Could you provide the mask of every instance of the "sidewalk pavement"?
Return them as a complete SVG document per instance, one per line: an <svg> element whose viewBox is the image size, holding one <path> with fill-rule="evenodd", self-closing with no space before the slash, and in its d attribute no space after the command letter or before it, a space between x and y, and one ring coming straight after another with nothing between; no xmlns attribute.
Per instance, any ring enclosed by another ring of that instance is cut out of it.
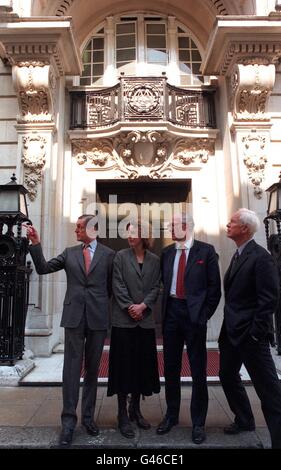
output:
<svg viewBox="0 0 281 470"><path fill-rule="evenodd" d="M246 386L256 421L257 428L255 432L245 432L235 436L228 436L223 433L223 427L231 423L233 418L222 389L220 385L209 385L209 408L206 425L207 439L201 446L197 446L191 442L191 422L189 409L192 389L190 385L182 385L182 398L179 425L172 428L171 432L163 436L156 436L155 429L165 413L165 395L163 386L159 395L148 396L141 404L142 412L152 425L151 429L147 431L136 429L136 437L132 439L126 439L118 432L116 423L117 408L116 397L106 397L106 386L99 386L98 390L96 410L96 421L100 428L100 435L96 437L90 437L80 425L80 407L78 407L78 421L71 448L122 449L185 449L199 448L206 449L229 449L270 448L270 439L261 410L259 399L251 385ZM60 431L60 416L62 405L62 391L60 386L21 386L17 387L0 387L0 449L22 448L39 449L49 449L58 447L58 439Z"/></svg>

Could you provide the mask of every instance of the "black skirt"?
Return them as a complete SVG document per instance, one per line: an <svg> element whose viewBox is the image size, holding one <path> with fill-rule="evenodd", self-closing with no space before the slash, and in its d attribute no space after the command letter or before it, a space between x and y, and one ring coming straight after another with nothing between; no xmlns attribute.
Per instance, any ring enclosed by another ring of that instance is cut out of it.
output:
<svg viewBox="0 0 281 470"><path fill-rule="evenodd" d="M112 327L109 360L109 371L107 395L111 396L117 393L137 393L147 396L160 392L160 387L158 367L156 341L154 329L145 329L138 326L134 328L126 328Z"/></svg>

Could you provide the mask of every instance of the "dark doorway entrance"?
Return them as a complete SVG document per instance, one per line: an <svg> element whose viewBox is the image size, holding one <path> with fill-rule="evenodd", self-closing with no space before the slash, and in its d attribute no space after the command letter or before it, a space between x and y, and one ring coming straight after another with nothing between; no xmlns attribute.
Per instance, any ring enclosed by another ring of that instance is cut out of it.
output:
<svg viewBox="0 0 281 470"><path fill-rule="evenodd" d="M97 201L107 206L107 217L108 213L109 196L117 195L117 206L126 203L131 203L139 206L146 203L151 204L155 203L162 204L167 203L171 204L176 203L188 204L192 204L191 191L191 180L151 180L147 181L115 180L99 180L96 187ZM160 237L155 239L153 248L153 252L160 256L163 248L173 242L170 238L164 237L164 216L160 221ZM127 241L119 237L114 238L110 238L108 232L108 223L107 225L107 237L101 239L101 242L117 251L127 247ZM156 315L157 333L161 336L161 294L156 305ZM120 219L121 220L124 218L124 214Z"/></svg>

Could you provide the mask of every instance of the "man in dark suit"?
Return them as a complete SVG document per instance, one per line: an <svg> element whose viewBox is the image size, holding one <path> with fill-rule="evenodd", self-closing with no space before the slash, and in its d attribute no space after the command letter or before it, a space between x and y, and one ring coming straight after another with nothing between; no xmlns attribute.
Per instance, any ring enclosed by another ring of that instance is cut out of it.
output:
<svg viewBox="0 0 281 470"><path fill-rule="evenodd" d="M207 371L207 355L206 344L207 322L215 312L221 296L221 283L217 256L213 246L193 239L193 230L194 224L191 216L174 216L172 227L172 239L176 242L163 250L161 261L164 290L163 295L163 336L164 358L165 392L167 407L166 415L155 432L161 435L167 433L178 421L181 395L180 382L183 348L185 342L189 359L193 383L191 405L191 415L193 427L192 434L193 443L200 444L205 440L206 436L204 427L208 408Z"/></svg>
<svg viewBox="0 0 281 470"><path fill-rule="evenodd" d="M74 430L77 420L76 410L79 397L80 378L83 359L85 371L82 399L82 423L88 433L94 436L98 435L99 430L94 421L98 374L100 360L109 324L109 298L111 294L111 276L114 251L97 242L96 237L97 233L95 224L90 228L94 216L84 215L77 220L75 233L78 241L83 244L64 249L63 253L49 261L45 260L37 231L32 227L27 228L27 234L32 244L30 252L38 274L48 274L64 269L67 277L67 289L65 297L61 326L65 328L64 362L63 373L63 392L62 429L60 440L61 445L71 445Z"/></svg>
<svg viewBox="0 0 281 470"><path fill-rule="evenodd" d="M257 393L261 401L262 409L270 432L272 443L272 448L281 448L281 391L276 370L270 351L269 344L272 340L272 315L277 305L279 287L278 272L273 259L270 254L253 240L254 233L259 229L259 220L255 213L247 209L240 209L232 216L230 221L227 225L227 236L235 242L237 249L224 278L225 298L224 319L219 339L220 353L220 379L230 407L235 416L234 422L223 430L228 434L237 434L243 431L251 431L255 429L255 423L249 400L239 374L242 363L245 365Z"/></svg>

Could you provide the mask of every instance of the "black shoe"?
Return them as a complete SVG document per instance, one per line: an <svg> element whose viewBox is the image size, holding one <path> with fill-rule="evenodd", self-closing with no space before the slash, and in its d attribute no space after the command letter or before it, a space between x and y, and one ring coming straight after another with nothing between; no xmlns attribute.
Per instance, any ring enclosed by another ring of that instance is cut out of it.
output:
<svg viewBox="0 0 281 470"><path fill-rule="evenodd" d="M151 426L149 422L145 420L140 411L132 407L129 407L129 417L132 422L135 421L136 421L137 426L142 429L147 430L151 428Z"/></svg>
<svg viewBox="0 0 281 470"><path fill-rule="evenodd" d="M203 443L206 439L206 435L205 431L204 426L194 426L192 432L192 440L195 444L199 444Z"/></svg>
<svg viewBox="0 0 281 470"><path fill-rule="evenodd" d="M249 431L254 431L255 429L255 425L243 426L239 425L235 422L224 428L224 432L225 434L234 435L238 434L242 432Z"/></svg>
<svg viewBox="0 0 281 470"><path fill-rule="evenodd" d="M73 434L74 430L70 428L63 428L61 432L59 442L60 446L64 446L65 447L71 445L73 437Z"/></svg>
<svg viewBox="0 0 281 470"><path fill-rule="evenodd" d="M178 420L167 417L164 417L164 418L160 424L158 426L156 430L156 432L158 435L162 435L168 433L171 429L174 426L178 424Z"/></svg>
<svg viewBox="0 0 281 470"><path fill-rule="evenodd" d="M95 423L94 421L87 423L83 423L83 425L85 428L87 433L92 436L98 436L99 434L99 429Z"/></svg>
<svg viewBox="0 0 281 470"><path fill-rule="evenodd" d="M118 427L120 431L121 434L125 437L130 439L135 437L135 433L130 423L129 419L127 415L123 415L125 416L118 416Z"/></svg>

